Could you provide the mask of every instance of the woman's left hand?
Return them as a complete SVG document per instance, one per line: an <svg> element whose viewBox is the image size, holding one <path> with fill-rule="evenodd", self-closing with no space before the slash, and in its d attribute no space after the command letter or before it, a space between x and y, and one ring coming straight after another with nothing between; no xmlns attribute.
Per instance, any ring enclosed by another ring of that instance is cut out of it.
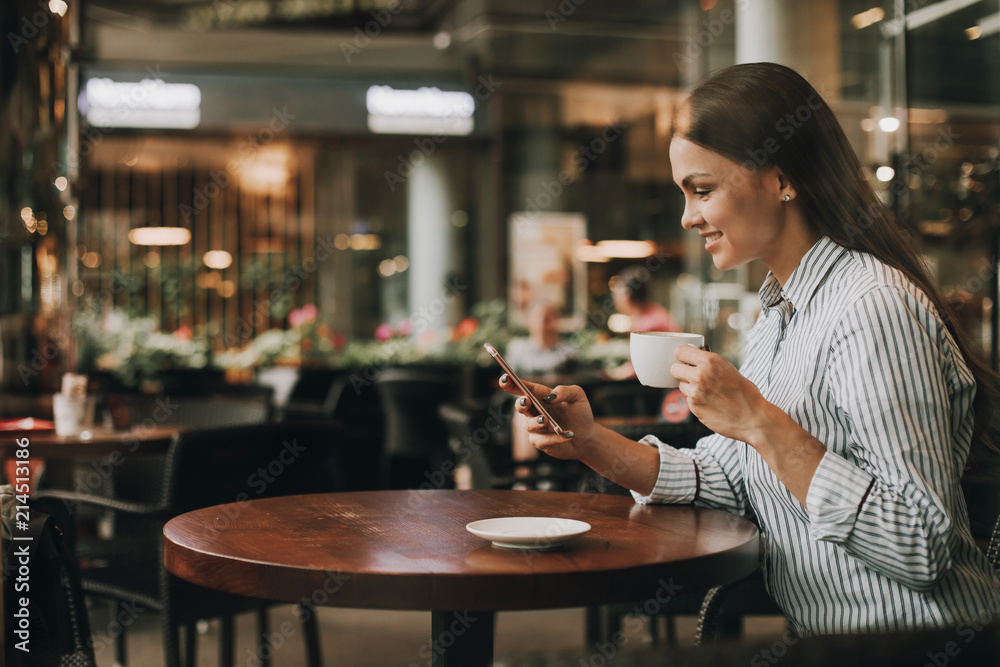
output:
<svg viewBox="0 0 1000 667"><path fill-rule="evenodd" d="M743 376L731 363L721 356L689 345L681 345L675 352L676 363L671 366L671 373L680 380L679 389L686 398L690 409L706 427L723 436L749 443L757 429L757 423L767 412L768 403L754 384Z"/></svg>

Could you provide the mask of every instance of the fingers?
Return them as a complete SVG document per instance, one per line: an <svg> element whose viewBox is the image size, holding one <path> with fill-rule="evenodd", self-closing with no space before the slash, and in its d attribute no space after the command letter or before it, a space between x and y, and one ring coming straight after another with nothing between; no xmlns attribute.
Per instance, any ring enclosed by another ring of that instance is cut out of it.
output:
<svg viewBox="0 0 1000 667"><path fill-rule="evenodd" d="M694 365L709 358L712 353L702 349L697 348L689 344L685 344L677 347L675 350L675 359L679 362L691 365Z"/></svg>
<svg viewBox="0 0 1000 667"><path fill-rule="evenodd" d="M550 428L547 418L542 415L528 417L525 426L530 435L530 440L534 446L543 450L547 446L562 443L575 437L572 431L565 431L562 435L554 433Z"/></svg>
<svg viewBox="0 0 1000 667"><path fill-rule="evenodd" d="M566 404L573 403L586 398L584 390L580 387L575 385L560 385L552 389L550 393L541 398L546 404L553 405Z"/></svg>
<svg viewBox="0 0 1000 667"><path fill-rule="evenodd" d="M499 383L500 388L509 393L516 395L521 395L523 393L516 383L506 373L500 376ZM549 388L543 385L523 380L522 381L524 384L532 393L540 398L552 392Z"/></svg>

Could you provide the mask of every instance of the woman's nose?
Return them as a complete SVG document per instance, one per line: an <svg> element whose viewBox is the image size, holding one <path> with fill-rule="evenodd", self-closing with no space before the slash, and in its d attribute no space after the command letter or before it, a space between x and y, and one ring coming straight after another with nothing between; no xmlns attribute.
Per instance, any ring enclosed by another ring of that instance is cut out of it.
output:
<svg viewBox="0 0 1000 667"><path fill-rule="evenodd" d="M681 225L686 230L690 230L702 222L700 214L690 203L685 203L685 207L681 219Z"/></svg>

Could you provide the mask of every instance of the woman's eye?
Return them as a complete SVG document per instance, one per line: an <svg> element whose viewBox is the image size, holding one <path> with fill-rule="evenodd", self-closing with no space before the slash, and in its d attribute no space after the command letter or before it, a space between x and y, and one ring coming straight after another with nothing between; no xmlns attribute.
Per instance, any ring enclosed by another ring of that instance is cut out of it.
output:
<svg viewBox="0 0 1000 667"><path fill-rule="evenodd" d="M710 194L711 190L705 189L696 189L693 191L696 196L706 196Z"/></svg>

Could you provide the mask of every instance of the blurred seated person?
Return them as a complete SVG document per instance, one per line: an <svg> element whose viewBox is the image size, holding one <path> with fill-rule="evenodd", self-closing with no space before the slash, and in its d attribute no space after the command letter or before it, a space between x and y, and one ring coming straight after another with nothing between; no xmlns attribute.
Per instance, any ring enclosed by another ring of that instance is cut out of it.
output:
<svg viewBox="0 0 1000 667"><path fill-rule="evenodd" d="M572 345L560 338L558 327L558 311L555 305L545 301L533 303L528 315L528 337L516 338L509 341L504 357L513 370L523 378L536 379L572 371L576 365L579 351ZM539 452L528 442L522 414L514 413L512 453L515 460L528 460L537 458Z"/></svg>
<svg viewBox="0 0 1000 667"><path fill-rule="evenodd" d="M516 338L509 341L504 357L517 374L532 376L568 372L575 366L578 355L576 348L560 338L558 327L558 310L553 304L546 302L538 302L531 307L528 317L528 337Z"/></svg>
<svg viewBox="0 0 1000 667"><path fill-rule="evenodd" d="M640 266L631 266L624 269L610 280L609 284L617 311L631 318L630 331L658 331L677 332L681 331L674 318L666 308L651 299L648 292L649 270ZM606 374L610 379L623 380L635 378L634 370L630 361L624 363Z"/></svg>

